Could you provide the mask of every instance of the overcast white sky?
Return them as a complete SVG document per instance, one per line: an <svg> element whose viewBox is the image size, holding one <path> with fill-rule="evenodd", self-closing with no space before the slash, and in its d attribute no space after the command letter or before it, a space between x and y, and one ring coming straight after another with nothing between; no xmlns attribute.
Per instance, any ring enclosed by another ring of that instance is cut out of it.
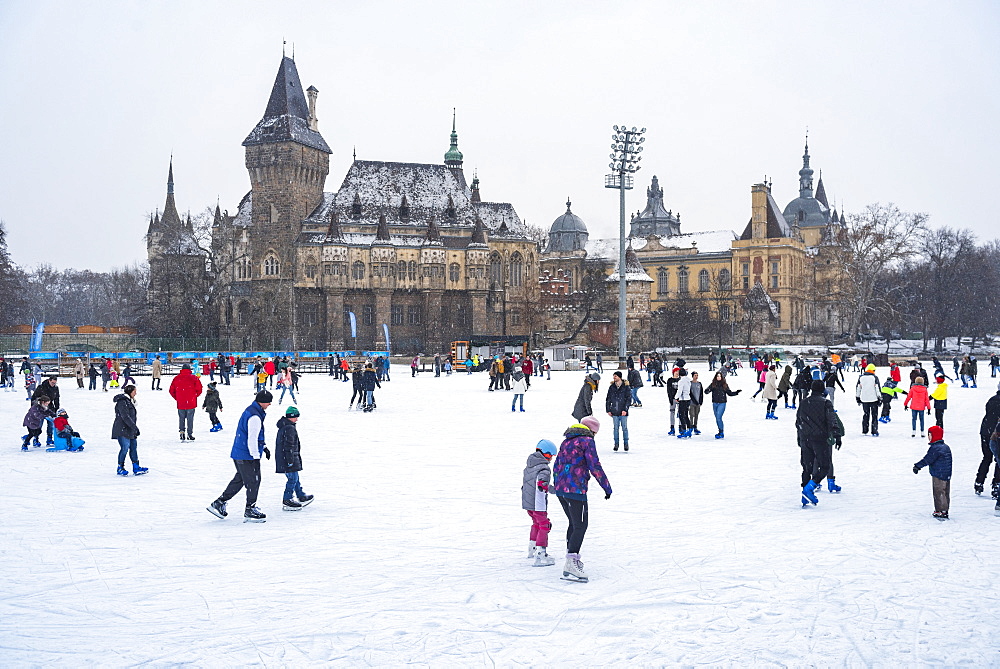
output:
<svg viewBox="0 0 1000 669"><path fill-rule="evenodd" d="M356 147L360 159L441 163L448 146L452 107L457 107L460 144L468 176L478 167L484 200L510 201L526 222L547 227L563 212L567 195L595 238L617 234L617 193L603 188L613 123L648 127L642 170L627 203L630 211L643 208L649 177L659 176L668 208L682 212L682 230L742 229L750 215L750 186L768 175L780 206L796 196L805 127L809 128L813 168L822 171L828 195L851 212L877 200L931 214L931 224L970 228L985 240L1000 236L989 196L999 182L997 120L1000 116L1000 3L994 2L378 2L32 1L0 1L0 218L8 224L10 250L16 262L102 270L143 260L148 212L163 206L168 159L173 151L178 208L196 213L219 200L232 213L249 186L241 143L262 115L279 63L283 38L292 43L303 84L318 87L320 130L334 151L326 191L337 190Z"/></svg>

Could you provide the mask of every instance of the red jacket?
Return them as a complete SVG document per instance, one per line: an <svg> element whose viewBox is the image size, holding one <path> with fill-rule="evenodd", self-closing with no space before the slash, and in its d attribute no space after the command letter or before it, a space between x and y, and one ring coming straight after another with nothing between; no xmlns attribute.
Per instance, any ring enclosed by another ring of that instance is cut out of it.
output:
<svg viewBox="0 0 1000 669"><path fill-rule="evenodd" d="M890 374L890 378L898 384L901 380L901 373L897 365L891 365Z"/></svg>
<svg viewBox="0 0 1000 669"><path fill-rule="evenodd" d="M525 358L521 364L522 372L530 376L533 371L533 366L530 358Z"/></svg>
<svg viewBox="0 0 1000 669"><path fill-rule="evenodd" d="M176 401L178 410L194 409L198 407L198 398L202 392L202 385L199 379L193 375L190 369L181 369L179 373L172 381L169 389L169 393Z"/></svg>
<svg viewBox="0 0 1000 669"><path fill-rule="evenodd" d="M273 376L275 373L275 366L273 361L269 360L263 364L263 368L265 372L269 376Z"/></svg>
<svg viewBox="0 0 1000 669"><path fill-rule="evenodd" d="M909 389L906 400L904 402L904 408L909 408L918 411L924 411L928 410L930 406L927 387L921 384L915 384Z"/></svg>

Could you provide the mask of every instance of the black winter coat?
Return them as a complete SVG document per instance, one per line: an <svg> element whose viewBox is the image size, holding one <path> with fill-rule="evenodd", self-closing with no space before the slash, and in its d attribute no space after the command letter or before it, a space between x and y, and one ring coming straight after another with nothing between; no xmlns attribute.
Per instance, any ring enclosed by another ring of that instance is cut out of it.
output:
<svg viewBox="0 0 1000 669"><path fill-rule="evenodd" d="M812 375L808 368L801 369L792 385L793 388L799 390L808 390L812 381Z"/></svg>
<svg viewBox="0 0 1000 669"><path fill-rule="evenodd" d="M668 397L669 402L673 403L677 393L677 389L679 378L672 377L666 380L666 386Z"/></svg>
<svg viewBox="0 0 1000 669"><path fill-rule="evenodd" d="M115 419L112 429L111 438L116 439L120 438L133 439L137 438L140 432L137 426L136 419L137 414L135 406L132 400L124 393L119 393L112 399L115 403Z"/></svg>
<svg viewBox="0 0 1000 669"><path fill-rule="evenodd" d="M46 378L36 389L31 396L32 402L42 397L46 397L50 399L50 409L53 413L58 411L60 407L60 392L58 386L52 386Z"/></svg>
<svg viewBox="0 0 1000 669"><path fill-rule="evenodd" d="M644 386L643 382L641 376L642 376L641 372L635 369L630 369L628 373L627 378L628 385L632 388L639 388Z"/></svg>
<svg viewBox="0 0 1000 669"><path fill-rule="evenodd" d="M802 400L797 411L795 424L798 431L798 435L801 440L816 441L821 440L825 442L833 431L837 428L838 424L832 403L822 394L811 394Z"/></svg>
<svg viewBox="0 0 1000 669"><path fill-rule="evenodd" d="M376 372L373 370L367 370L363 373L362 384L363 391L374 391L377 385L380 389L381 386L377 378Z"/></svg>
<svg viewBox="0 0 1000 669"><path fill-rule="evenodd" d="M209 388L206 393L203 403L203 408L209 412L217 412L223 408L220 395L217 389L213 388Z"/></svg>
<svg viewBox="0 0 1000 669"><path fill-rule="evenodd" d="M1000 419L1000 391L987 401L985 408L985 414L980 426L980 437L986 440L989 440Z"/></svg>
<svg viewBox="0 0 1000 669"><path fill-rule="evenodd" d="M606 400L606 412L612 413L612 416L620 416L627 413L628 409L631 405L631 392L628 386L623 382L620 387L616 383L611 383L608 389Z"/></svg>
<svg viewBox="0 0 1000 669"><path fill-rule="evenodd" d="M719 384L714 381L709 385L707 390L712 395L712 404L722 404L727 403L727 396L737 396L742 390L731 390L726 383Z"/></svg>
<svg viewBox="0 0 1000 669"><path fill-rule="evenodd" d="M300 443L296 423L283 416L277 423L278 430L275 445L275 457L276 473L296 472L302 470L302 463L300 453Z"/></svg>

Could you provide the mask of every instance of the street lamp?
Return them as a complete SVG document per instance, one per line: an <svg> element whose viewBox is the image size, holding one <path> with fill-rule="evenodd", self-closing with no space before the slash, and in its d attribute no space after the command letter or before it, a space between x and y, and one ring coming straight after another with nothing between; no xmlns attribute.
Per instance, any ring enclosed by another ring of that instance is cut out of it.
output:
<svg viewBox="0 0 1000 669"><path fill-rule="evenodd" d="M639 165L646 128L639 130L634 126L630 129L615 124L613 138L610 168L613 172L605 177L605 187L618 189L620 194L619 269L619 369L625 369L627 356L626 341L626 266L625 191L632 189L633 174L640 169Z"/></svg>

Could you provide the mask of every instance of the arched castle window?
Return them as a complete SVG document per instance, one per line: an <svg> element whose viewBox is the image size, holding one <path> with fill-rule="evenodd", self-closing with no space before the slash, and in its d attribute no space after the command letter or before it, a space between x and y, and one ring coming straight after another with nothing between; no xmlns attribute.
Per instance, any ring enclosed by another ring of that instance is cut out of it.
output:
<svg viewBox="0 0 1000 669"><path fill-rule="evenodd" d="M503 274L503 262L501 256L495 252L489 256L489 278L490 282L495 284L499 287L502 287L504 279Z"/></svg>
<svg viewBox="0 0 1000 669"><path fill-rule="evenodd" d="M412 281L416 280L417 276L417 265L416 261L410 260L407 265L407 278Z"/></svg>
<svg viewBox="0 0 1000 669"><path fill-rule="evenodd" d="M237 310L238 322L239 326L250 326L252 318L252 313L250 305L246 302L241 302Z"/></svg>
<svg viewBox="0 0 1000 669"><path fill-rule="evenodd" d="M407 278L406 277L407 266L406 261L400 260L397 265L397 274L400 280Z"/></svg>
<svg viewBox="0 0 1000 669"><path fill-rule="evenodd" d="M263 264L263 275L266 276L272 277L280 275L280 265L278 259L273 255L268 255Z"/></svg>
<svg viewBox="0 0 1000 669"><path fill-rule="evenodd" d="M233 317L233 307L231 302L227 300L225 311L225 323L228 325L232 323Z"/></svg>
<svg viewBox="0 0 1000 669"><path fill-rule="evenodd" d="M719 286L721 290L731 290L731 272L727 269L721 269L718 274Z"/></svg>
<svg viewBox="0 0 1000 669"><path fill-rule="evenodd" d="M667 295L669 288L669 274L664 268L660 268L657 273L658 293L661 295Z"/></svg>
<svg viewBox="0 0 1000 669"><path fill-rule="evenodd" d="M306 276L311 279L316 277L318 269L317 265L313 264L308 264L305 269Z"/></svg>
<svg viewBox="0 0 1000 669"><path fill-rule="evenodd" d="M520 253L515 252L511 257L509 268L510 278L510 285L514 287L520 287L523 283L524 264L523 259Z"/></svg>
<svg viewBox="0 0 1000 669"><path fill-rule="evenodd" d="M450 281L454 282L458 282L460 279L460 274L461 268L458 263L451 263L449 266L449 277Z"/></svg>
<svg viewBox="0 0 1000 669"><path fill-rule="evenodd" d="M689 271L685 268L680 268L678 271L678 292L683 293L687 293L689 289L688 283L689 275Z"/></svg>
<svg viewBox="0 0 1000 669"><path fill-rule="evenodd" d="M355 261L352 265L352 278L357 280L364 279L365 275L365 266L363 262L359 261Z"/></svg>
<svg viewBox="0 0 1000 669"><path fill-rule="evenodd" d="M698 290L701 292L705 292L709 291L710 285L709 273L707 269L701 269L698 275Z"/></svg>

